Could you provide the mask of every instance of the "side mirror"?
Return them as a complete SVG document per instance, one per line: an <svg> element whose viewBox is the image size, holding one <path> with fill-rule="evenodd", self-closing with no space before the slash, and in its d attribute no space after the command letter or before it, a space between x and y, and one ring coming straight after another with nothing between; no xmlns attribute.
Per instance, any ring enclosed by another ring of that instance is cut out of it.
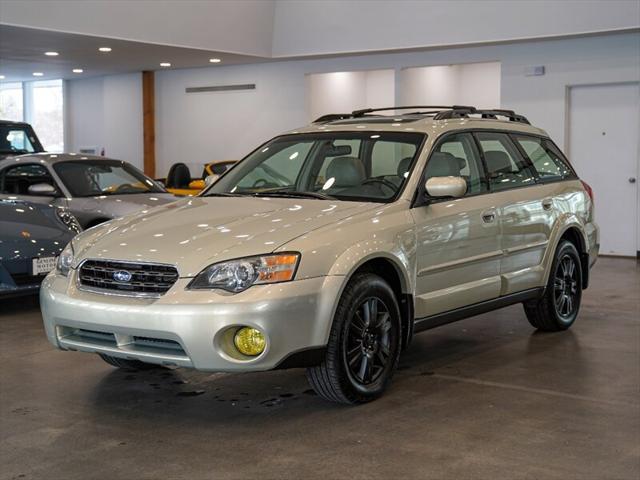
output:
<svg viewBox="0 0 640 480"><path fill-rule="evenodd" d="M433 177L428 179L425 184L425 190L429 196L437 198L450 197L456 198L464 196L467 190L467 182L461 177L446 176L448 177Z"/></svg>
<svg viewBox="0 0 640 480"><path fill-rule="evenodd" d="M205 179L205 186L207 187L211 185L217 181L220 177L220 175L214 174L212 175L208 175Z"/></svg>
<svg viewBox="0 0 640 480"><path fill-rule="evenodd" d="M55 196L57 193L56 189L51 185L47 183L39 183L28 186L28 194L36 196Z"/></svg>

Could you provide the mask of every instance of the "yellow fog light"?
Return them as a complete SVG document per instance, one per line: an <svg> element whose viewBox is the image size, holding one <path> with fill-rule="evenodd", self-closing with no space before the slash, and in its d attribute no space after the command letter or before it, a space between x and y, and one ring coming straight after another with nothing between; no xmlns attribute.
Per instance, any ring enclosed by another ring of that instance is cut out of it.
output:
<svg viewBox="0 0 640 480"><path fill-rule="evenodd" d="M263 334L257 329L249 327L241 327L235 334L234 339L234 343L239 352L248 356L256 356L260 354L264 351L266 344L266 340Z"/></svg>

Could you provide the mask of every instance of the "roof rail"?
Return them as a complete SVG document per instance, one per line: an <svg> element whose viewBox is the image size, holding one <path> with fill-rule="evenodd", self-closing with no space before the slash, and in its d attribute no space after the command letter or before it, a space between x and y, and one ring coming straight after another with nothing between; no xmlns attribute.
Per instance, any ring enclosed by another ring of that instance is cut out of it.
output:
<svg viewBox="0 0 640 480"><path fill-rule="evenodd" d="M319 117L311 123L314 124L326 123L338 120L342 120L346 119L353 118L353 115L348 113L341 113L337 114L327 114Z"/></svg>
<svg viewBox="0 0 640 480"><path fill-rule="evenodd" d="M351 114L353 118L361 117L369 113L384 111L403 110L412 110L423 109L439 111L452 109L455 108L474 108L472 107L441 106L425 105L417 105L413 106L386 107L378 108L370 108L355 110Z"/></svg>
<svg viewBox="0 0 640 480"><path fill-rule="evenodd" d="M500 109L477 109L474 107L454 107L451 109L437 113L434 117L435 120L451 119L456 118L467 118L471 115L479 115L483 118L490 119L496 119L499 117L504 117L511 121L520 123L531 124L525 116L516 113L512 110Z"/></svg>

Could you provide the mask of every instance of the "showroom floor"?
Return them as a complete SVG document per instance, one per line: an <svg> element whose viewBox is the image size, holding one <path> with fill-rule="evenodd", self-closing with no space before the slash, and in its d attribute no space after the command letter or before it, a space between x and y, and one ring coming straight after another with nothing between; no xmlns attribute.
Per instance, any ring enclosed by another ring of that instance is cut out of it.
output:
<svg viewBox="0 0 640 480"><path fill-rule="evenodd" d="M184 370L164 370L136 373L113 370L96 356L56 351L45 340L36 298L0 302L0 464L1 479L174 478L324 478L453 478L638 479L640 464L640 266L633 260L601 258L594 269L592 285L585 293L581 315L572 331L556 334L537 334L528 324L519 305L419 335L403 357L391 389L380 401L354 408L328 404L311 393L301 369L260 374L207 374Z"/></svg>

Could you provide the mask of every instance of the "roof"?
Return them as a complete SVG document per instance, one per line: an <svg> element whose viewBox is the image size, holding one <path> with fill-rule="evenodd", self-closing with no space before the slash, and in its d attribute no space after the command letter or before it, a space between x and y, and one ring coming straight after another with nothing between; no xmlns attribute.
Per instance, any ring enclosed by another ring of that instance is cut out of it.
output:
<svg viewBox="0 0 640 480"><path fill-rule="evenodd" d="M0 119L0 125L3 126L31 126L28 123L20 121L15 121Z"/></svg>
<svg viewBox="0 0 640 480"><path fill-rule="evenodd" d="M325 131L377 131L400 132L414 132L438 135L446 131L466 129L491 129L506 130L548 136L544 130L530 125L529 121L525 117L510 110L495 109L491 110L478 109L470 106L416 106L412 107L387 107L379 109L371 109L357 110L349 114L330 114L322 116L307 126L288 133L317 133ZM392 115L376 113L381 111L392 111ZM401 112L406 109L408 113Z"/></svg>

